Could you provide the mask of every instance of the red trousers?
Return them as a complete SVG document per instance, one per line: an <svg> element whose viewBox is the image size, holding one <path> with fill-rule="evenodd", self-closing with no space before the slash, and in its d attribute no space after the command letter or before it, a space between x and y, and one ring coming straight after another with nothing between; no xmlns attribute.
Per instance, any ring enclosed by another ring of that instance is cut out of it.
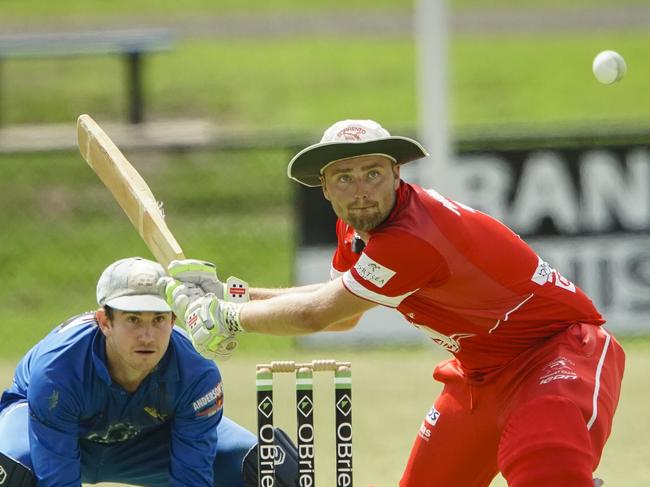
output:
<svg viewBox="0 0 650 487"><path fill-rule="evenodd" d="M605 443L611 430L613 416L618 402L625 360L622 348L606 330L593 325L577 324L518 357L495 376L468 378L454 358L436 366L434 378L444 384L443 390L424 420L414 443L400 487L487 487L500 470L510 485L551 485L543 477L554 472L564 479L562 485L578 486L592 484L591 475L597 466ZM579 470L582 480L569 480L570 470ZM566 476L556 473L562 468L568 469Z"/></svg>

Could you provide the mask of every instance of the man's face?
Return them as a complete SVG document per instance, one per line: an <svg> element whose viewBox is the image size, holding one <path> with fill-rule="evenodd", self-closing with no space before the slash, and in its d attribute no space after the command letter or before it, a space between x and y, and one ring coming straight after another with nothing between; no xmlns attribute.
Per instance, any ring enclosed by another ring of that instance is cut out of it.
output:
<svg viewBox="0 0 650 487"><path fill-rule="evenodd" d="M113 310L113 319L109 320L103 310L98 310L97 316L101 331L105 335L107 354L113 363L132 372L148 373L158 364L168 347L173 326L174 317L171 312L132 312Z"/></svg>
<svg viewBox="0 0 650 487"><path fill-rule="evenodd" d="M399 186L399 167L386 157L375 155L365 155L336 162L325 169L322 179L322 187L325 198L331 202L333 209L337 216L360 232L366 232L372 230L384 221L390 213L395 203L396 191Z"/></svg>

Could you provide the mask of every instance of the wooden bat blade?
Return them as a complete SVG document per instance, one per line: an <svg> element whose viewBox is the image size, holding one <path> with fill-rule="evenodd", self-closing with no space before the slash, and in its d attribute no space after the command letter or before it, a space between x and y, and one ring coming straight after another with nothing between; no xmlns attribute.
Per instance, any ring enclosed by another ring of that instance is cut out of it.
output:
<svg viewBox="0 0 650 487"><path fill-rule="evenodd" d="M158 262L166 268L172 260L185 258L181 248L167 226L157 202L148 185L99 125L89 116L85 114L78 117L77 125L78 146L82 156L110 191Z"/></svg>

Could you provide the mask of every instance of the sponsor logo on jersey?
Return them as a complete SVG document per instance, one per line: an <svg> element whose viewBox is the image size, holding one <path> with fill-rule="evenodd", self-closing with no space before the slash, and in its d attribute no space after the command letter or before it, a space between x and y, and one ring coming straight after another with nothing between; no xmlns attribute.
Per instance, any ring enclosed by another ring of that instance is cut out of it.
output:
<svg viewBox="0 0 650 487"><path fill-rule="evenodd" d="M432 426L435 426L440 416L440 413L433 405L425 417L425 421Z"/></svg>
<svg viewBox="0 0 650 487"><path fill-rule="evenodd" d="M436 191L432 189L426 189L426 192L446 208L458 216L462 216L458 208L462 208L470 212L475 213L476 210L468 206L458 202L450 200L446 198Z"/></svg>
<svg viewBox="0 0 650 487"><path fill-rule="evenodd" d="M427 442L430 440L431 434L431 427L435 426L441 414L434 406L432 406L421 425L418 432L418 436Z"/></svg>
<svg viewBox="0 0 650 487"><path fill-rule="evenodd" d="M362 254L355 266L355 269L361 278L372 283L377 287L382 288L396 273L395 271L376 262L365 254Z"/></svg>
<svg viewBox="0 0 650 487"><path fill-rule="evenodd" d="M431 431L428 427L426 423L423 421L420 427L418 432L418 436L427 442L430 440L431 435Z"/></svg>
<svg viewBox="0 0 650 487"><path fill-rule="evenodd" d="M223 406L223 393L222 384L220 381L216 387L203 396L193 402L192 405L196 417L209 417L217 413Z"/></svg>
<svg viewBox="0 0 650 487"><path fill-rule="evenodd" d="M164 414L159 413L154 407L146 406L142 409L146 412L153 418L161 422L163 422L167 420L168 416Z"/></svg>
<svg viewBox="0 0 650 487"><path fill-rule="evenodd" d="M539 257L538 258L538 265L530 280L539 285L543 285L547 283L551 283L558 287L566 290L570 292L576 292L575 285L569 280L564 277L560 274L546 262Z"/></svg>
<svg viewBox="0 0 650 487"><path fill-rule="evenodd" d="M461 348L460 340L476 336L472 333L456 333L448 336L440 333L426 326L413 323L414 325L432 339L432 341L446 350L457 354Z"/></svg>
<svg viewBox="0 0 650 487"><path fill-rule="evenodd" d="M116 423L109 425L104 431L93 432L87 435L85 439L104 444L111 444L125 441L135 437L140 434L141 428L139 425L123 422L125 423Z"/></svg>
<svg viewBox="0 0 650 487"><path fill-rule="evenodd" d="M575 380L579 377L573 369L574 362L567 358L562 356L559 356L546 364L543 369L543 372L539 379L539 384L542 385L558 380Z"/></svg>
<svg viewBox="0 0 650 487"><path fill-rule="evenodd" d="M53 390L52 394L48 397L48 403L49 401L48 410L52 410L56 408L59 402L59 393L57 390Z"/></svg>

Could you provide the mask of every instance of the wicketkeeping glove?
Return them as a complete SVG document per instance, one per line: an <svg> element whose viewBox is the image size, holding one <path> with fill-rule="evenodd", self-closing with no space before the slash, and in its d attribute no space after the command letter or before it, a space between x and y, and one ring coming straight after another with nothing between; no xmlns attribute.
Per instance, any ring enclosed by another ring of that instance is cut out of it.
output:
<svg viewBox="0 0 650 487"><path fill-rule="evenodd" d="M235 335L245 331L241 326L239 317L242 304L224 301L219 299L213 294L209 293L190 304L185 315L185 323L191 339L197 351L207 358L228 358L234 351L238 345Z"/></svg>

